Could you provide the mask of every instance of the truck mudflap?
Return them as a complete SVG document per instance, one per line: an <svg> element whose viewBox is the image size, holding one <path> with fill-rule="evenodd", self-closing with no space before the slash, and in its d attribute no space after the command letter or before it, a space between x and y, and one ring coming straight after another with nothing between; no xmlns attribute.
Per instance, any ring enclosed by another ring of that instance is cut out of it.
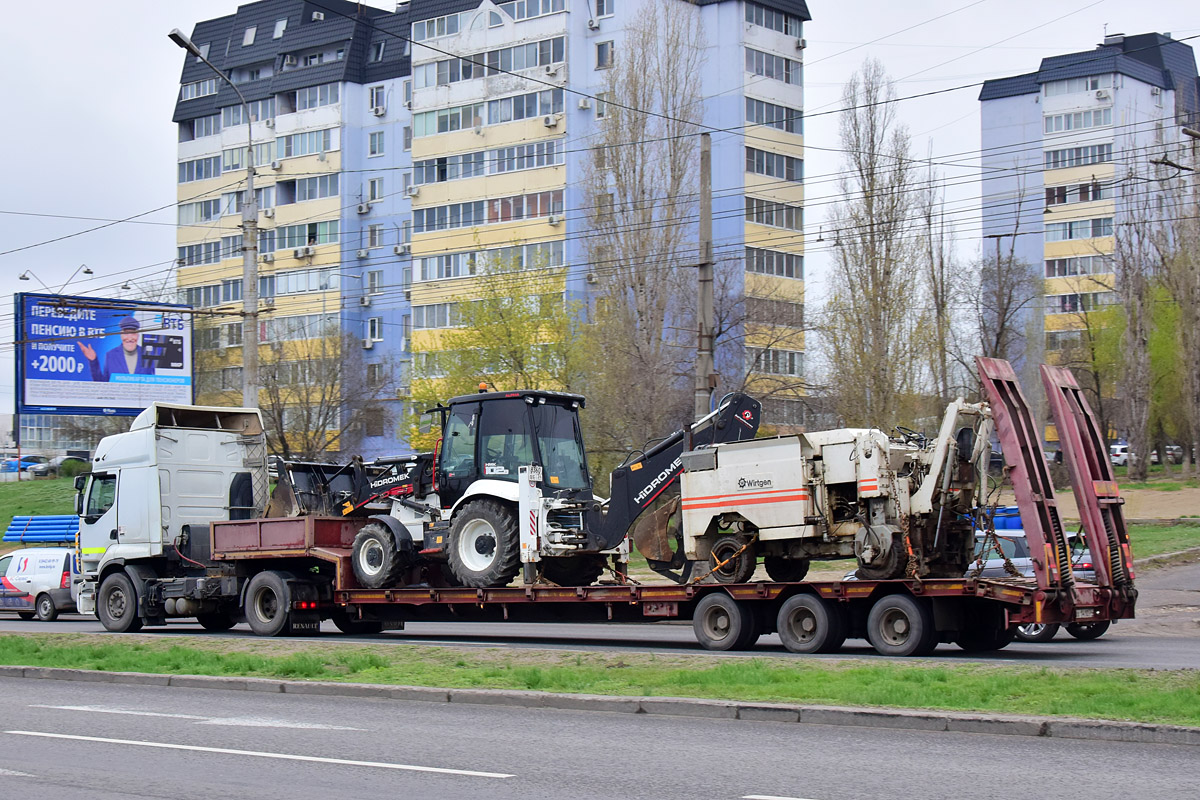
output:
<svg viewBox="0 0 1200 800"><path fill-rule="evenodd" d="M1106 448L1104 435L1073 374L1065 368L1042 365L1040 371L1071 482L1085 536L1093 557L1096 585L1111 590L1114 616L1132 615L1136 595L1128 535L1123 515L1122 503Z"/></svg>

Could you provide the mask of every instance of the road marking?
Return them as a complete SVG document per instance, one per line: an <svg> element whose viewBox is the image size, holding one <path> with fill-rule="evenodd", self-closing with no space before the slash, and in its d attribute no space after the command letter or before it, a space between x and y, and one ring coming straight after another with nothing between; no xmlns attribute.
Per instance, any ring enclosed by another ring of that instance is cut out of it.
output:
<svg viewBox="0 0 1200 800"><path fill-rule="evenodd" d="M363 731L364 729L318 723L296 722L270 718L248 717L216 718L197 715L156 712L92 705L74 706L52 705L31 705L30 708L40 708L71 711L190 720L197 724L208 725L316 730Z"/></svg>
<svg viewBox="0 0 1200 800"><path fill-rule="evenodd" d="M31 731L10 730L3 733L14 735L137 746L164 749L246 756L350 766L359 766L408 771L503 779L516 776L509 774L380 762L364 761L290 754L154 742Z"/></svg>
<svg viewBox="0 0 1200 800"><path fill-rule="evenodd" d="M19 771L0 768L0 777L18 777L33 778L33 775Z"/></svg>

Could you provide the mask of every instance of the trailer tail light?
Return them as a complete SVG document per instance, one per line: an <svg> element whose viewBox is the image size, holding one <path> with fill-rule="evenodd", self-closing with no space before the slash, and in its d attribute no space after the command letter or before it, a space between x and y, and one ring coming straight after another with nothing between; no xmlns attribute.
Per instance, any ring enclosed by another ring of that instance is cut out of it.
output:
<svg viewBox="0 0 1200 800"><path fill-rule="evenodd" d="M1125 560L1125 565L1129 575L1129 578L1132 582L1135 578L1134 569L1130 546L1128 542L1120 544Z"/></svg>
<svg viewBox="0 0 1200 800"><path fill-rule="evenodd" d="M65 567L62 574L60 584L60 589L70 589L71 585L71 578L69 562L68 561L68 566Z"/></svg>
<svg viewBox="0 0 1200 800"><path fill-rule="evenodd" d="M293 608L297 610L316 610L319 604L315 601L304 601L302 600L293 602Z"/></svg>

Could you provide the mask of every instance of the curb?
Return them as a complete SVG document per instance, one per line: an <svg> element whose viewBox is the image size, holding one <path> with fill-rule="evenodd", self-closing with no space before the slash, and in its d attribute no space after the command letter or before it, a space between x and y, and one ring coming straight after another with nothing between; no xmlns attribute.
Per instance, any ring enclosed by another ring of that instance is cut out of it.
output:
<svg viewBox="0 0 1200 800"><path fill-rule="evenodd" d="M1164 553L1134 560L1134 566L1138 568L1148 568L1162 566L1169 566L1200 556L1200 547L1191 547L1183 550L1169 553Z"/></svg>
<svg viewBox="0 0 1200 800"><path fill-rule="evenodd" d="M159 674L13 666L0 666L0 678L22 678L296 694L564 710L590 711L778 723L833 725L914 730L1200 746L1200 728L1100 720L899 709L801 705L664 697L611 696L508 690L459 689L253 678Z"/></svg>

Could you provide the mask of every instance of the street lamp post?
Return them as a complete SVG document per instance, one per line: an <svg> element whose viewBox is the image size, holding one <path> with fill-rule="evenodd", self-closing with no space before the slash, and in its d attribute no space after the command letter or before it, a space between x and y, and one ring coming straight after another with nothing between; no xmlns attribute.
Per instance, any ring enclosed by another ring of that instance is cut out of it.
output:
<svg viewBox="0 0 1200 800"><path fill-rule="evenodd" d="M209 61L197 46L177 28L169 32L169 38L176 44L200 60L233 89L241 103L248 136L248 144L246 156L246 198L242 208L243 252L243 406L253 408L259 405L258 351L259 347L258 307L257 234L257 207L254 185L254 163L252 129L250 109L245 97L229 77Z"/></svg>

